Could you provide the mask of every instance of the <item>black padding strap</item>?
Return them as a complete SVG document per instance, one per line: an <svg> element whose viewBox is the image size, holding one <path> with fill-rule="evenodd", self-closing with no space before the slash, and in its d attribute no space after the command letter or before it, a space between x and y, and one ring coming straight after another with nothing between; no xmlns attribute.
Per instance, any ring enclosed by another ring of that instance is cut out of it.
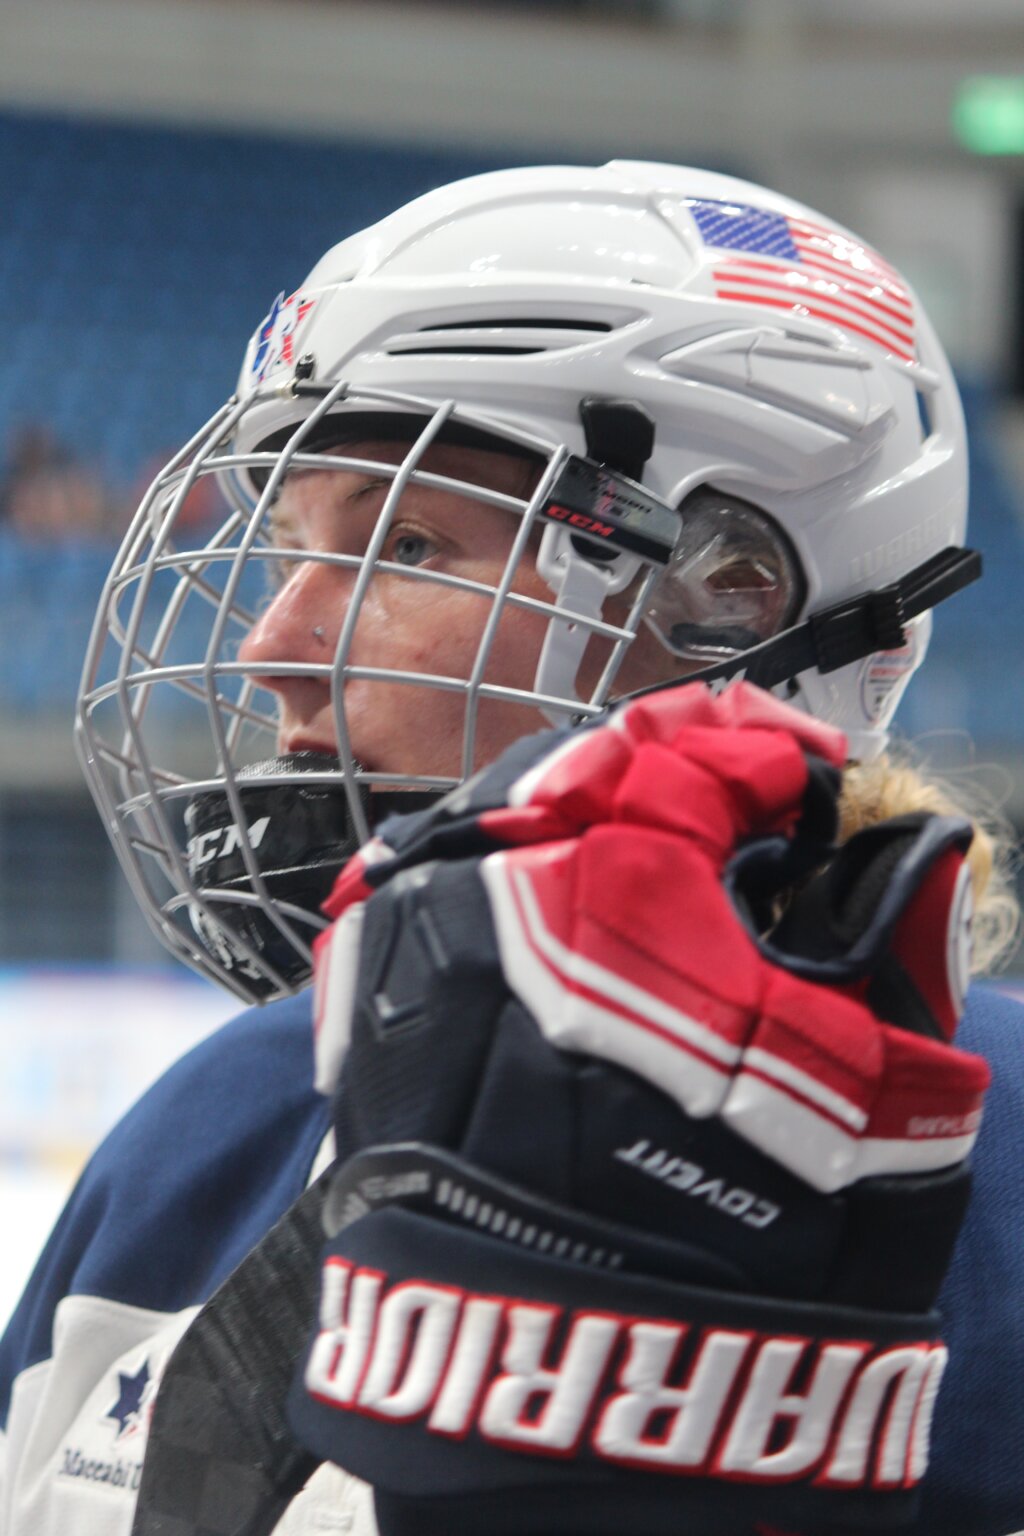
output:
<svg viewBox="0 0 1024 1536"><path fill-rule="evenodd" d="M653 451L655 436L654 422L638 401L593 397L580 400L579 412L585 435L587 456L638 482Z"/></svg>

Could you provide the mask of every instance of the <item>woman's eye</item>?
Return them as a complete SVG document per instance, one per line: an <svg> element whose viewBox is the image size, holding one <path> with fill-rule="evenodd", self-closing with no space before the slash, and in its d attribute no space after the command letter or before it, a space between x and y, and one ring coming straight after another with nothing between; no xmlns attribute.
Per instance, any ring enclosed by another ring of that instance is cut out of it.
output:
<svg viewBox="0 0 1024 1536"><path fill-rule="evenodd" d="M437 553L437 546L424 535L408 532L397 534L392 543L390 557L395 563L413 566L420 565Z"/></svg>

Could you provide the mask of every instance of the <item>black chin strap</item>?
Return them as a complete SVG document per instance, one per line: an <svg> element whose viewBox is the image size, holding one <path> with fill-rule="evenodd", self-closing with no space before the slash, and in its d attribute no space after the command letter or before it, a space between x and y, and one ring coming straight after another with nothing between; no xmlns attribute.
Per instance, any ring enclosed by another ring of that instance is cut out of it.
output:
<svg viewBox="0 0 1024 1536"><path fill-rule="evenodd" d="M980 552L952 545L910 571L898 581L877 590L838 603L811 615L807 620L754 647L692 673L687 679L710 682L737 677L769 689L812 669L826 674L876 652L899 649L905 642L904 625L978 579L983 569ZM678 685L678 678L643 689L630 696L636 697Z"/></svg>

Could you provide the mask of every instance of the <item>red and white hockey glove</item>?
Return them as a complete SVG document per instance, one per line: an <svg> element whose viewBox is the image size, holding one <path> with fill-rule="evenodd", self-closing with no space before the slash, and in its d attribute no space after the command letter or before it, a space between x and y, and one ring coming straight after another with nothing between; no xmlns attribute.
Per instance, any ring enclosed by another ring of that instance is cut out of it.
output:
<svg viewBox="0 0 1024 1536"><path fill-rule="evenodd" d="M933 1307L967 1199L965 1160L978 1126L988 1067L949 1044L960 1006L969 916L968 824L925 815L883 824L834 851L835 805L846 745L838 733L741 683L714 698L701 684L660 692L615 711L601 727L531 738L432 810L392 822L338 879L316 962L319 1083L335 1091L339 1168L328 1200L319 1315L290 1398L291 1427L304 1446L373 1482L383 1536L449 1531L747 1536L773 1528L806 1536L903 1524L926 1466L930 1414L946 1357ZM779 921L776 896L798 889Z"/></svg>

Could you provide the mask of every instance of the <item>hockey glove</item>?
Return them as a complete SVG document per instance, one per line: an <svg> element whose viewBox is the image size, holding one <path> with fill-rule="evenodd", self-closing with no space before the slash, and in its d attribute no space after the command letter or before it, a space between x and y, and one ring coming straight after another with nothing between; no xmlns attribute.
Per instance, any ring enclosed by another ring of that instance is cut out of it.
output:
<svg viewBox="0 0 1024 1536"><path fill-rule="evenodd" d="M291 1390L291 1427L304 1447L373 1483L383 1536L437 1533L737 1536L895 1529L912 1519L945 1352L933 1307L967 1201L966 1157L977 1128L988 1068L949 1044L960 1008L969 915L968 823L923 815L875 826L834 854L835 805L846 744L838 733L740 683L715 698L700 684L659 693L615 711L603 726L529 739L435 808L388 824L338 879L316 963L319 1086L336 1094L338 1169L325 1204L318 1319Z"/></svg>

